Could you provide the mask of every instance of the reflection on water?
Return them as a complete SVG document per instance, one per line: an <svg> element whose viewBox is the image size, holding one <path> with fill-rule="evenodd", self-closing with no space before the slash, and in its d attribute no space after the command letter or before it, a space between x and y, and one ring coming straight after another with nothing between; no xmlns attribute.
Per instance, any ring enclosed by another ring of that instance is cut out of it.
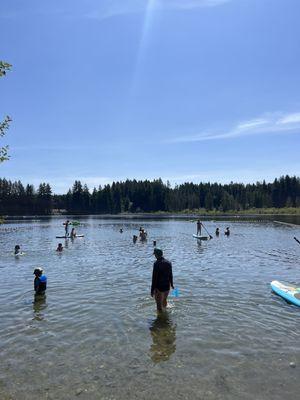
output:
<svg viewBox="0 0 300 400"><path fill-rule="evenodd" d="M33 320L42 321L44 318L44 311L47 307L46 299L46 295L44 294L35 294L34 296L33 307L34 317L33 315Z"/></svg>
<svg viewBox="0 0 300 400"><path fill-rule="evenodd" d="M169 313L167 312L158 313L157 318L153 322L150 327L150 332L153 342L150 347L150 354L151 358L154 363L158 363L163 361L167 361L170 357L176 350L176 326L173 322Z"/></svg>

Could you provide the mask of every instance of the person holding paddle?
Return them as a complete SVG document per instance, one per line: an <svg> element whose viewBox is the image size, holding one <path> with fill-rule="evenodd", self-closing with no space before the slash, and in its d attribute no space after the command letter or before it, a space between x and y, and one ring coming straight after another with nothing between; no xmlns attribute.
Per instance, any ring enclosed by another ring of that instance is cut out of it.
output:
<svg viewBox="0 0 300 400"><path fill-rule="evenodd" d="M198 220L197 223L197 235L201 236L201 230L202 224L200 220Z"/></svg>

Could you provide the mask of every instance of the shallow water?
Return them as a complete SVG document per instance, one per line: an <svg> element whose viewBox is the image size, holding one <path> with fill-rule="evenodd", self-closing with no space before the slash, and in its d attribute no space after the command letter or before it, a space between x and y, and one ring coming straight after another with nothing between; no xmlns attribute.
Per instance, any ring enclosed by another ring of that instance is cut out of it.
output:
<svg viewBox="0 0 300 400"><path fill-rule="evenodd" d="M223 235L210 241L199 243L192 236L196 226L189 221L163 220L111 220L92 217L83 219L76 232L85 234L85 238L63 241L65 248L61 255L55 252L58 241L55 236L63 233L62 219L56 218L46 220L8 223L0 227L0 318L1 322L0 343L1 358L0 369L0 399L90 399L227 399L296 399L300 389L300 337L299 333L300 309L287 303L271 292L269 283L275 279L300 285L300 246L293 240L293 236L300 236L300 228L275 224L271 222L207 221L204 226L213 233L218 225L222 233L229 224L232 232L229 238ZM171 298L167 313L157 318L153 300L149 294L153 261L153 239L173 264L174 281L180 292L179 298ZM33 293L33 268L42 265L48 277L47 296L36 300ZM132 235L136 233L141 224L150 233L147 243L132 243ZM26 255L16 258L12 255L15 244L20 244Z"/></svg>

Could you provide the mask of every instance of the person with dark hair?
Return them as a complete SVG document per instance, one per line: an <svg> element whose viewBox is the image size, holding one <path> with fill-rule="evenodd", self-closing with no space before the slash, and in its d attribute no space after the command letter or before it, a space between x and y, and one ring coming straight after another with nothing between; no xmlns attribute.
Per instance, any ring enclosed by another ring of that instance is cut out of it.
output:
<svg viewBox="0 0 300 400"><path fill-rule="evenodd" d="M65 220L67 221L62 224L65 226L65 236L67 237L69 234L69 228L70 222L69 220Z"/></svg>
<svg viewBox="0 0 300 400"><path fill-rule="evenodd" d="M35 275L34 284L34 289L36 294L44 294L46 290L47 284L47 279L46 275L43 274L43 269L41 268L36 268L33 273Z"/></svg>
<svg viewBox="0 0 300 400"><path fill-rule="evenodd" d="M173 281L172 266L171 262L167 260L163 257L163 252L160 248L155 248L153 253L156 258L153 267L152 279L151 292L151 297L154 297L156 302L157 307L157 311L160 312L167 307L167 299L169 294L170 288L174 289Z"/></svg>
<svg viewBox="0 0 300 400"><path fill-rule="evenodd" d="M56 251L58 252L62 252L63 250L63 248L62 243L59 243L57 248Z"/></svg>
<svg viewBox="0 0 300 400"><path fill-rule="evenodd" d="M229 236L230 235L230 231L229 227L227 227L224 233L225 233L226 236Z"/></svg>
<svg viewBox="0 0 300 400"><path fill-rule="evenodd" d="M22 252L21 251L20 245L16 245L14 250L14 254L17 255L18 255Z"/></svg>

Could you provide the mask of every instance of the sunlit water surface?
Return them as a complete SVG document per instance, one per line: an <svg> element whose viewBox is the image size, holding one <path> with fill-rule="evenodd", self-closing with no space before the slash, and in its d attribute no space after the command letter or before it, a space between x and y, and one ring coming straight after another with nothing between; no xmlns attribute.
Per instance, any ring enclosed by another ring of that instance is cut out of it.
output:
<svg viewBox="0 0 300 400"><path fill-rule="evenodd" d="M300 229L267 222L207 221L206 227L212 234L219 225L221 232L220 237L200 244L192 236L196 226L189 221L161 220L132 221L85 218L77 231L86 237L63 241L65 248L61 255L54 251L59 241L55 236L63 233L62 219L56 219L8 223L0 227L0 319L1 323L0 342L0 399L34 400L39 399L179 399L296 399L300 390L300 337L299 332L300 308L289 304L271 292L269 283L275 279L300 285L300 247L292 238L299 235ZM150 289L153 260L153 239L164 250L166 258L173 262L174 281L180 292L179 298L171 298L167 314L157 317ZM42 265L49 280L46 297L34 301L32 269ZM149 233L149 241L133 243L132 238L142 224ZM26 255L16 258L12 255L15 244L20 244ZM222 232L228 224L231 228L231 235L228 239Z"/></svg>

